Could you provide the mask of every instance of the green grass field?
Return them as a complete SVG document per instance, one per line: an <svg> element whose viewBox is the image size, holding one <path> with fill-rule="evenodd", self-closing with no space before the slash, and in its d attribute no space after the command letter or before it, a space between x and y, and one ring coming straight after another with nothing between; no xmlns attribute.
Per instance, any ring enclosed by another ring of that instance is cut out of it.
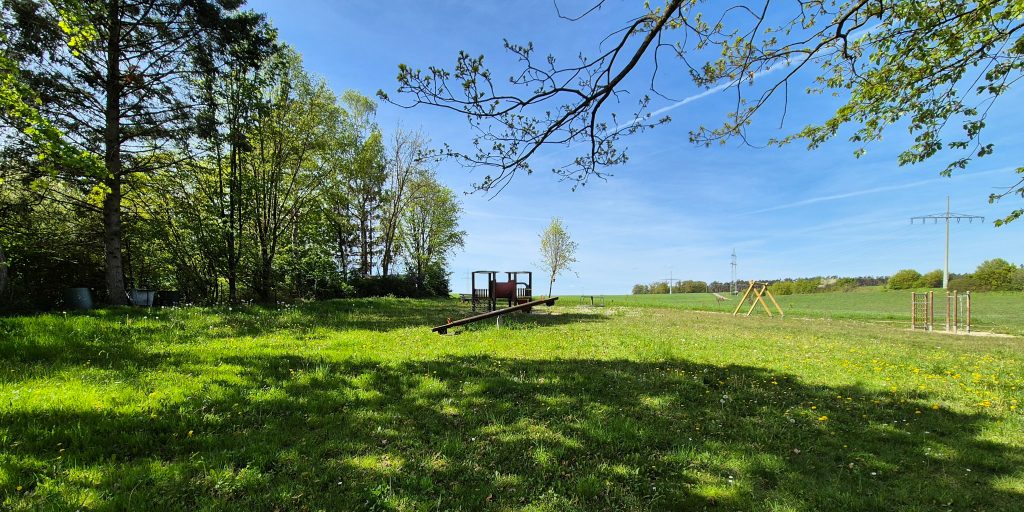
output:
<svg viewBox="0 0 1024 512"><path fill-rule="evenodd" d="M776 297L786 315L810 318L851 319L889 323L909 328L911 319L910 291L886 291L876 287L868 287L859 291L810 294L786 295ZM972 294L972 323L976 330L1024 336L1024 292L985 292ZM693 294L606 296L607 305L680 308L694 310L732 312L736 306L736 299L719 303L712 294ZM946 305L944 291L935 289L935 326L944 328ZM569 302L575 304L579 302L578 297L566 297Z"/></svg>
<svg viewBox="0 0 1024 512"><path fill-rule="evenodd" d="M842 317L886 318L889 312L838 295L784 298L784 307L806 311L781 320L689 310L680 295L602 308L577 307L569 296L558 307L512 318L503 325L477 324L455 336L437 336L428 327L466 311L454 302L385 299L334 301L280 309L107 310L88 314L0 318L0 510L772 510L1021 510L1024 494L1024 339L1009 337L963 337L907 331L905 326ZM1009 313L994 328L1019 329L1021 319ZM828 311L829 321L813 319L811 311Z"/></svg>

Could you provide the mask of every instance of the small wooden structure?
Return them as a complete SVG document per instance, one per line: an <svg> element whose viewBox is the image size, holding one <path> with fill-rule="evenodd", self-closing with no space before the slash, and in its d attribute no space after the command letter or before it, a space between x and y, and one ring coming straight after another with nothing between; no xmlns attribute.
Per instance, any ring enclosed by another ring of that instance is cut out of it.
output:
<svg viewBox="0 0 1024 512"><path fill-rule="evenodd" d="M920 329L929 331L933 330L934 312L934 292L912 292L912 326L912 330Z"/></svg>
<svg viewBox="0 0 1024 512"><path fill-rule="evenodd" d="M751 304L745 316L749 316L754 310L759 303L770 317L774 316L772 312L765 301L764 296L768 297L776 308L780 317L784 317L784 313L782 309L771 293L766 283L758 283L754 281L750 281L747 289L738 304L733 313L734 316L738 314L740 310L746 303L749 296Z"/></svg>
<svg viewBox="0 0 1024 512"><path fill-rule="evenodd" d="M580 295L579 305L588 305L592 307L605 307L605 297L602 295Z"/></svg>
<svg viewBox="0 0 1024 512"><path fill-rule="evenodd" d="M518 311L524 311L529 312L531 308L540 305L553 306L558 297L551 297L549 298L529 301L511 306L506 308L494 310L454 321L450 320L446 323L442 325L434 327L430 330L439 334L447 334L448 330L452 328L487 319L496 317L500 319L502 315Z"/></svg>
<svg viewBox="0 0 1024 512"><path fill-rule="evenodd" d="M507 307L532 302L532 271L516 271L504 272L506 276L506 281L498 281L498 271L482 270L472 272L471 277L472 296L471 297L472 311L476 312L480 308L485 311L494 311L498 309L498 300L507 300Z"/></svg>
<svg viewBox="0 0 1024 512"><path fill-rule="evenodd" d="M957 334L962 332L970 334L972 327L972 309L971 292L960 293L955 290L946 292L946 309L945 332ZM916 330L920 329L930 331L934 330L934 292L912 292L911 318L912 322L911 329Z"/></svg>
<svg viewBox="0 0 1024 512"><path fill-rule="evenodd" d="M951 292L947 292L946 332L958 333L962 331L966 333L971 333L971 292L967 291L962 294L955 290Z"/></svg>

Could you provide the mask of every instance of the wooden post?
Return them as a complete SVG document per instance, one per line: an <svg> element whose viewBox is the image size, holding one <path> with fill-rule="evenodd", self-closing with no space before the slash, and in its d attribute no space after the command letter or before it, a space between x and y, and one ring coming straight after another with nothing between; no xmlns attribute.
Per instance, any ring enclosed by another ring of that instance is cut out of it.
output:
<svg viewBox="0 0 1024 512"><path fill-rule="evenodd" d="M956 293L956 290L953 290L953 333L959 333L959 298Z"/></svg>
<svg viewBox="0 0 1024 512"><path fill-rule="evenodd" d="M918 328L918 292L910 292L910 330L912 331Z"/></svg>
<svg viewBox="0 0 1024 512"><path fill-rule="evenodd" d="M765 291L766 293L777 309L780 315L780 317L784 317L784 312L781 307L776 300L771 292L766 287Z"/></svg>
<svg viewBox="0 0 1024 512"><path fill-rule="evenodd" d="M971 319L972 321L971 312L971 292L967 290L966 295L966 332L969 334L971 331Z"/></svg>
<svg viewBox="0 0 1024 512"><path fill-rule="evenodd" d="M768 308L762 297L763 292L766 290L767 286L763 286L760 288L755 288L755 292L754 296L752 300L752 304L745 316L749 316L759 303L762 305L770 317L774 316Z"/></svg>
<svg viewBox="0 0 1024 512"><path fill-rule="evenodd" d="M748 288L744 293L743 297L741 299L738 303L733 313L734 317L738 313L754 286L754 282L750 281Z"/></svg>
<svg viewBox="0 0 1024 512"><path fill-rule="evenodd" d="M947 289L946 296L946 315L945 328L946 332L950 332L951 327L950 324L951 315L950 308L950 293Z"/></svg>
<svg viewBox="0 0 1024 512"><path fill-rule="evenodd" d="M928 291L926 297L927 303L926 307L927 315L927 323L926 328L929 332L933 330L934 318L934 291Z"/></svg>

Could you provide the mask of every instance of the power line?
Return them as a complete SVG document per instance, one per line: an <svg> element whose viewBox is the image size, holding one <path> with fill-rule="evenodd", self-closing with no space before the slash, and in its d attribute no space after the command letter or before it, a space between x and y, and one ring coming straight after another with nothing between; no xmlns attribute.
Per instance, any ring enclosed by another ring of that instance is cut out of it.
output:
<svg viewBox="0 0 1024 512"><path fill-rule="evenodd" d="M956 219L958 224L962 220L968 220L971 224L976 218L984 223L984 216L979 216L966 214L954 213L950 211L950 199L947 195L947 209L945 213L934 214L922 216L911 217L911 225L917 220L921 220L924 225L929 219L936 225L940 219L945 220L945 253L943 281L943 289L948 289L949 273L950 229L950 219Z"/></svg>

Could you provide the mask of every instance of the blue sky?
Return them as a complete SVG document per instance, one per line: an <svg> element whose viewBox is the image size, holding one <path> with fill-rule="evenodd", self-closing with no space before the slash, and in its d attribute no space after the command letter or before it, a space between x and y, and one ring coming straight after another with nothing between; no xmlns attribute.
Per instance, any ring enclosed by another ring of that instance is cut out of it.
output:
<svg viewBox="0 0 1024 512"><path fill-rule="evenodd" d="M911 167L897 167L896 156L909 140L905 130L893 129L858 160L852 155L856 147L840 137L811 152L800 144L763 150L734 143L711 148L695 147L687 139L689 130L721 121L732 100L728 93L704 94L684 74L662 71L660 85L676 100L693 98L682 105L658 98L652 108L670 108L672 123L622 141L631 158L605 181L595 180L574 192L546 169L571 159L572 151L550 151L536 160L532 176L519 176L497 197L475 194L462 196L467 244L453 259L453 290L468 291L468 273L475 269L535 270L535 283L548 280L540 266L539 235L553 217L560 217L579 246L574 273L558 278L555 294L628 293L632 285L669 277L728 281L732 249L738 253L740 279L798 277L821 275L887 275L904 267L925 271L942 267L944 232L942 225L910 225L909 217L944 211L947 194L955 212L986 216L986 223L953 225L951 272L969 272L986 259L1000 257L1024 264L1024 221L996 229L990 222L1022 204L1012 197L990 206L987 195L1014 182L1012 170L1024 154L1016 144L1017 126L1012 122L1024 113L1024 95L1018 90L1003 98L988 124L987 141L997 143L997 154L980 160L961 175L944 179L937 174L947 160ZM524 0L510 10L507 2L463 0L376 2L313 0L249 0L250 8L267 13L285 41L302 53L308 70L324 78L337 93L351 88L371 97L381 88L395 96L397 65L451 67L458 50L485 55L496 77L509 76L516 68L502 49L503 37L518 43L534 42L539 54L571 59L581 51L592 53L597 42L629 16L640 14L641 1L614 2L582 24L558 19L550 0ZM463 116L427 107L407 110L382 103L377 120L386 132L400 126L424 131L434 143L466 148L473 136ZM767 111L750 133L756 141L794 131L809 122L820 121L836 106L833 99L793 93L781 132L777 112ZM457 192L467 192L480 175L449 161L438 166L438 177ZM645 90L642 79L626 86L638 96ZM625 99L624 109L636 102L636 96Z"/></svg>

